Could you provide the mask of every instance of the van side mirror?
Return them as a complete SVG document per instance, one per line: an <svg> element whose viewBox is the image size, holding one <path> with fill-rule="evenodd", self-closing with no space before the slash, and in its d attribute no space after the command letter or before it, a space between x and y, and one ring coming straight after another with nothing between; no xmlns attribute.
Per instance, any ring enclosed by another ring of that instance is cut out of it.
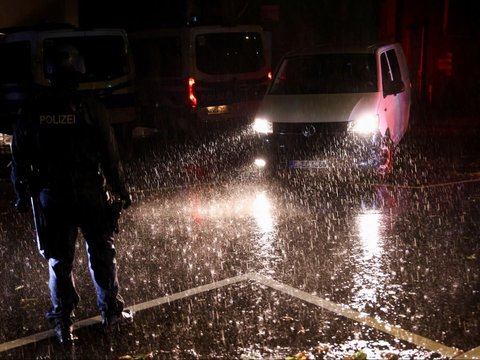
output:
<svg viewBox="0 0 480 360"><path fill-rule="evenodd" d="M395 80L397 81L388 82L384 83L383 96L385 97L389 95L395 95L404 91L405 89L405 85L402 80Z"/></svg>

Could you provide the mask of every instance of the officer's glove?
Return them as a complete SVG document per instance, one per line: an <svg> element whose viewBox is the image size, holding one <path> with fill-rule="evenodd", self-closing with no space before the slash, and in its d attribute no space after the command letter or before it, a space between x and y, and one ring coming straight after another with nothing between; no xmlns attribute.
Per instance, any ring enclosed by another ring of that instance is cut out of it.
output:
<svg viewBox="0 0 480 360"><path fill-rule="evenodd" d="M122 208L125 209L129 208L131 206L132 202L132 198L130 194L125 190L120 194L120 198L122 202Z"/></svg>
<svg viewBox="0 0 480 360"><path fill-rule="evenodd" d="M30 204L29 198L25 196L19 196L16 201L15 206L16 209L18 213L24 213L28 212Z"/></svg>
<svg viewBox="0 0 480 360"><path fill-rule="evenodd" d="M124 198L122 198L122 208L125 209L129 208L130 207L132 203L132 198L130 194L128 197Z"/></svg>

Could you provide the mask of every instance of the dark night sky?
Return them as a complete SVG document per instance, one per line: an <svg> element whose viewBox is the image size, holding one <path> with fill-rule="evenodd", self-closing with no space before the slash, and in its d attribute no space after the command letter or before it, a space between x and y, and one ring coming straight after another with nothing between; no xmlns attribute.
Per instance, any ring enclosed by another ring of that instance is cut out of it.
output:
<svg viewBox="0 0 480 360"><path fill-rule="evenodd" d="M209 17L209 21L218 22L220 18L219 14L224 13L227 2L220 0L204 0L199 2L195 2L195 6L191 5L189 10L188 0L164 0L160 1L144 0L135 0L132 7L132 1L99 0L79 0L79 18L81 26L106 26L130 28L136 28L183 24L187 22L187 14L190 10L196 15L202 17ZM254 1L248 2L254 4Z"/></svg>
<svg viewBox="0 0 480 360"><path fill-rule="evenodd" d="M332 27L335 22L340 22L344 28L349 24L361 22L365 25L371 25L373 20L375 26L377 19L372 19L377 14L380 0L343 0L339 1L323 0L198 0L136 0L132 1L118 0L79 0L79 18L81 26L105 26L130 28L151 27L176 24L185 24L189 13L195 15L199 20L211 24L238 22L239 23L256 23L265 26L278 26L278 24L268 23L261 15L263 5L278 5L279 13L279 23L284 24L289 24L293 21L324 28Z"/></svg>

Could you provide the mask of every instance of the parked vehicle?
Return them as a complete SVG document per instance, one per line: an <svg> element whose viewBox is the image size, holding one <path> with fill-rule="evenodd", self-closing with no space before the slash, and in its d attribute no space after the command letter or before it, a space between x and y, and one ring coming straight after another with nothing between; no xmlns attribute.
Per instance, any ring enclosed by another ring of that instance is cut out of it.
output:
<svg viewBox="0 0 480 360"><path fill-rule="evenodd" d="M272 82L256 115L254 129L262 136L263 146L262 153L270 162L279 161L293 168L307 168L341 166L365 166L376 169L380 175L390 174L393 169L393 157L395 149L404 136L408 128L411 100L411 88L406 60L401 46L395 43L381 45L346 47L322 47L287 54L280 62Z"/></svg>
<svg viewBox="0 0 480 360"><path fill-rule="evenodd" d="M252 120L269 82L270 60L270 53L263 30L258 26L243 25L241 26L199 26L159 29L130 33L129 37L131 41L137 73L137 78L142 124L165 130L167 134L182 135L202 127L207 129L215 123L231 123L243 119Z"/></svg>
<svg viewBox="0 0 480 360"><path fill-rule="evenodd" d="M85 72L80 81L80 90L93 92L102 98L110 115L111 122L116 134L122 155L129 155L132 139L132 132L136 119L134 84L135 74L133 60L130 53L128 39L124 30L118 29L94 29L84 30L65 25L57 26L46 25L27 29L7 29L0 39L0 132L11 133L19 109L36 86L49 86L52 75L51 62L52 53L55 47L68 44L77 48L84 60L85 66Z"/></svg>

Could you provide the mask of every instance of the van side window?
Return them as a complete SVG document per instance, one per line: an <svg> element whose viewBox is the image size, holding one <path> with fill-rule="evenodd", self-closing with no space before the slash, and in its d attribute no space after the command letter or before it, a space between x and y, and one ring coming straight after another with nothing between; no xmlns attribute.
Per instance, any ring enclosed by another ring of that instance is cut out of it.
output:
<svg viewBox="0 0 480 360"><path fill-rule="evenodd" d="M6 84L7 83L29 83L33 82L33 78L31 66L30 43L29 41L19 41L21 42L9 43L4 43L0 44L0 83Z"/></svg>
<svg viewBox="0 0 480 360"><path fill-rule="evenodd" d="M392 93L397 93L401 91L401 87L402 81L400 68L398 60L394 48L381 54L382 81L384 90L387 89L392 91Z"/></svg>
<svg viewBox="0 0 480 360"><path fill-rule="evenodd" d="M137 74L142 78L151 76L164 78L169 77L180 77L182 71L181 48L180 38L176 35L144 39L139 39L131 44L134 55Z"/></svg>
<svg viewBox="0 0 480 360"><path fill-rule="evenodd" d="M381 56L382 77L382 81L384 85L388 83L393 81L393 77L391 72L390 67L387 60L386 53L382 53Z"/></svg>
<svg viewBox="0 0 480 360"><path fill-rule="evenodd" d="M394 49L387 51L387 54L388 60L390 64L390 68L393 76L393 80L394 82L399 81L401 81L401 75L399 63Z"/></svg>

